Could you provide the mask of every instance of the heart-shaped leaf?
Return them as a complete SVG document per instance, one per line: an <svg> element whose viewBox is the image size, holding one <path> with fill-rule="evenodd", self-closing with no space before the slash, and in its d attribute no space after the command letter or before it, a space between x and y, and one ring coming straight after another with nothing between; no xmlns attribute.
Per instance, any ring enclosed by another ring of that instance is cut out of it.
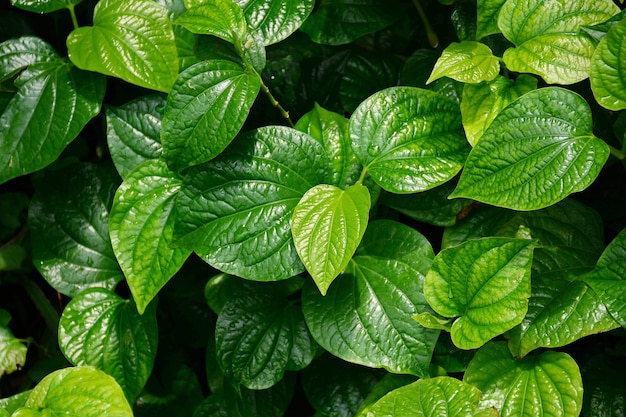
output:
<svg viewBox="0 0 626 417"><path fill-rule="evenodd" d="M241 8L234 2L230 0L206 0L198 4L194 4L186 12L177 18L174 23L182 26L193 33L215 36L239 47L243 41L247 30L246 22Z"/></svg>
<svg viewBox="0 0 626 417"><path fill-rule="evenodd" d="M625 42L626 30L626 20L622 20L620 23L612 27L598 45L591 59L590 80L593 93L598 103L610 110L616 111L626 109L626 71L622 65L626 60L626 46Z"/></svg>
<svg viewBox="0 0 626 417"><path fill-rule="evenodd" d="M498 27L498 16L502 7L506 0L477 0L477 9L476 32L476 39L479 40L489 35L493 34L500 33L500 29Z"/></svg>
<svg viewBox="0 0 626 417"><path fill-rule="evenodd" d="M6 374L9 374L21 368L26 363L27 347L23 342L23 341L15 337L8 325L11 320L11 316L9 312L3 309L0 309L0 377Z"/></svg>
<svg viewBox="0 0 626 417"><path fill-rule="evenodd" d="M178 57L172 25L165 9L154 2L146 0L137 0L130 2L122 0L101 0L95 6L92 27L79 27L71 32L67 39L68 55L72 62L79 68L116 77L133 84L168 93L178 76Z"/></svg>
<svg viewBox="0 0 626 417"><path fill-rule="evenodd" d="M582 97L568 90L552 87L532 91L525 94L507 107L497 116L470 153L456 190L452 193L451 198L460 197L470 198L493 205L520 210L534 210L552 205L573 193L584 189L594 181L609 156L608 145L593 135L591 112L587 103Z"/></svg>
<svg viewBox="0 0 626 417"><path fill-rule="evenodd" d="M353 185L344 190L331 185L322 184L314 187L307 191L294 209L291 224L295 246L302 261L318 287L322 295L325 295L331 283L347 265L358 246L365 232L368 223L370 204L370 194L367 188L360 184Z"/></svg>
<svg viewBox="0 0 626 417"><path fill-rule="evenodd" d="M15 39L10 39L4 42L0 43L0 81L8 80L22 70L32 64L46 62L54 62L59 60L58 54L48 43L39 38L31 36L25 36Z"/></svg>
<svg viewBox="0 0 626 417"><path fill-rule="evenodd" d="M428 84L435 80L445 76L461 82L470 83L479 83L483 81L491 81L498 75L500 68L499 60L493 54L490 48L486 45L482 43L474 41L463 41L459 43L454 42L445 48L436 63L429 78L426 82Z"/></svg>
<svg viewBox="0 0 626 417"><path fill-rule="evenodd" d="M44 13L48 13L66 8L72 7L82 2L82 0L11 0L11 4L21 9L26 10L31 12Z"/></svg>

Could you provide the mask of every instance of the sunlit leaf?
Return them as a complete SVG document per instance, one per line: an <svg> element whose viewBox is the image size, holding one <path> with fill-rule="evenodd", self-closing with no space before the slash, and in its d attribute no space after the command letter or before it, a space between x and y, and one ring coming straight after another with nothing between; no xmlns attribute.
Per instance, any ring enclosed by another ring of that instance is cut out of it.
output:
<svg viewBox="0 0 626 417"><path fill-rule="evenodd" d="M624 40L626 33L626 20L622 20L620 23L610 29L604 38L599 43L591 59L590 80L593 93L598 103L610 110L616 111L626 109L626 71L623 65L626 60L626 44Z"/></svg>
<svg viewBox="0 0 626 417"><path fill-rule="evenodd" d="M491 50L487 45L474 41L465 41L458 43L452 43L444 49L441 56L437 61L427 82L428 83L445 76L461 82L470 83L479 83L483 81L491 81L497 76L500 69L498 58L494 56Z"/></svg>

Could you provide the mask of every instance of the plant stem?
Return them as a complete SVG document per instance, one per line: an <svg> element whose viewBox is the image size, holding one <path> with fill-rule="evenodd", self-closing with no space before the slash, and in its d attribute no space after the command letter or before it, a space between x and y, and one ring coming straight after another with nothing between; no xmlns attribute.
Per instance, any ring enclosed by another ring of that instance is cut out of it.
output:
<svg viewBox="0 0 626 417"><path fill-rule="evenodd" d="M67 7L70 13L74 29L78 29L79 27L79 26L75 12L74 7L74 5L68 5Z"/></svg>
<svg viewBox="0 0 626 417"><path fill-rule="evenodd" d="M261 87L263 91L268 97L272 106L278 109L283 117L286 119L290 127L294 127L294 124L291 119L288 111L283 108L282 106L275 98L271 93L268 86L264 82L258 72L257 74L261 83Z"/></svg>
<svg viewBox="0 0 626 417"><path fill-rule="evenodd" d="M41 289L31 280L25 277L17 281L23 286L32 302L33 302L43 318L48 328L53 334L57 334L60 317L56 310L53 307Z"/></svg>
<svg viewBox="0 0 626 417"><path fill-rule="evenodd" d="M368 167L363 167L363 169L357 182L357 183L362 185L368 172Z"/></svg>
<svg viewBox="0 0 626 417"><path fill-rule="evenodd" d="M616 148L610 145L608 145L610 150L611 155L620 160L625 160L626 158L626 153L623 152L623 151Z"/></svg>
<svg viewBox="0 0 626 417"><path fill-rule="evenodd" d="M432 27L419 0L412 0L424 25L430 45L435 48L439 45L439 41L438 37L436 33Z"/></svg>

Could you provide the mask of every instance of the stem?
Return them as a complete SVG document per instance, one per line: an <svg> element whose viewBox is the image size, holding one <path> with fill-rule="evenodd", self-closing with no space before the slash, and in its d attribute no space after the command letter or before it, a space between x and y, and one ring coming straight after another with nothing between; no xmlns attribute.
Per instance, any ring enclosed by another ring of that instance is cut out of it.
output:
<svg viewBox="0 0 626 417"><path fill-rule="evenodd" d="M368 172L368 168L367 167L363 167L363 169L357 182L357 183L362 185Z"/></svg>
<svg viewBox="0 0 626 417"><path fill-rule="evenodd" d="M67 7L70 13L74 29L78 29L79 27L79 26L75 12L74 7L74 5L68 5Z"/></svg>
<svg viewBox="0 0 626 417"><path fill-rule="evenodd" d="M624 160L626 159L626 153L623 152L623 151L616 148L610 145L608 145L610 150L611 155L618 159L623 161Z"/></svg>
<svg viewBox="0 0 626 417"><path fill-rule="evenodd" d="M439 44L439 40L437 35L430 24L430 23L420 2L420 0L412 0L424 25L430 45L435 49Z"/></svg>
<svg viewBox="0 0 626 417"><path fill-rule="evenodd" d="M282 116L286 119L290 127L294 128L294 124L291 119L288 111L283 108L282 106L275 98L271 93L269 89L260 76L257 71L257 74L261 83L261 87L263 91L268 97L272 106L276 107L280 112Z"/></svg>
<svg viewBox="0 0 626 417"><path fill-rule="evenodd" d="M29 279L20 279L18 282L23 286L31 300L39 311L52 334L57 334L60 317L56 310L52 306L40 287Z"/></svg>

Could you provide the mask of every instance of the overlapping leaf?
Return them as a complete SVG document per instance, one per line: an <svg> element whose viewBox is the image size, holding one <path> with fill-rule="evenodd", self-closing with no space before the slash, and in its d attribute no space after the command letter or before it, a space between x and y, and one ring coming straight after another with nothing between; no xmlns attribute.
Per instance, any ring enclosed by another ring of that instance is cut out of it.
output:
<svg viewBox="0 0 626 417"><path fill-rule="evenodd" d="M11 4L21 9L33 12L42 13L48 13L66 8L72 7L82 2L82 0L11 0Z"/></svg>
<svg viewBox="0 0 626 417"><path fill-rule="evenodd" d="M499 74L500 67L498 58L494 56L490 48L486 45L482 43L474 41L463 41L459 43L454 42L445 48L437 61L427 82L428 83L445 76L461 82L470 83L479 83L483 81L491 81Z"/></svg>
<svg viewBox="0 0 626 417"><path fill-rule="evenodd" d="M489 35L493 34L500 33L500 29L498 27L498 16L501 9L506 0L477 0L477 9L476 32L476 39L479 40Z"/></svg>
<svg viewBox="0 0 626 417"><path fill-rule="evenodd" d="M626 62L626 44L624 40L626 33L626 18L618 24L611 28L598 45L591 60L590 79L592 90L598 103L610 110L616 111L626 109L626 71L623 64Z"/></svg>
<svg viewBox="0 0 626 417"><path fill-rule="evenodd" d="M0 309L0 376L11 373L21 368L26 362L27 347L23 342L23 341L15 337L8 325L11 320L11 316L9 312L3 309Z"/></svg>
<svg viewBox="0 0 626 417"><path fill-rule="evenodd" d="M240 47L247 30L246 22L241 8L234 2L230 0L207 0L200 2L187 2L189 9L175 20L175 24L181 25L193 33L199 34L212 35L231 43Z"/></svg>

